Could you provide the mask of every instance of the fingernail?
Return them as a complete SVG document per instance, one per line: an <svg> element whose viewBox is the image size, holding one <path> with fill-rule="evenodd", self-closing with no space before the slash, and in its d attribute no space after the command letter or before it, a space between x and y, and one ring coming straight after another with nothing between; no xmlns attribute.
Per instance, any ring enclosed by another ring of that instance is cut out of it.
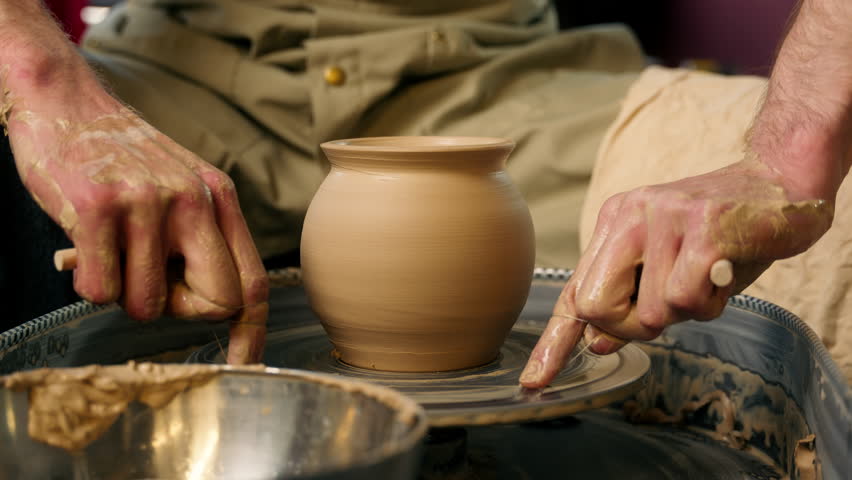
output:
<svg viewBox="0 0 852 480"><path fill-rule="evenodd" d="M527 364L520 377L520 383L534 383L538 381L542 372L543 368L541 361L537 360L531 360Z"/></svg>

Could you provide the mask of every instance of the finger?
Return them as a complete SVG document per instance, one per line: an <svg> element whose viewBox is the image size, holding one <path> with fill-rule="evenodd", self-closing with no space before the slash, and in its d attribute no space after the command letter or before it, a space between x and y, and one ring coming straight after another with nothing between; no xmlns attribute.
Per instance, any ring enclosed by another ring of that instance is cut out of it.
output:
<svg viewBox="0 0 852 480"><path fill-rule="evenodd" d="M182 279L173 278L168 283L168 295L166 303L166 310L171 317L182 319L195 320L200 319L212 321L224 320L231 317L239 309L239 305L235 306L223 306L212 302L207 298L197 292Z"/></svg>
<svg viewBox="0 0 852 480"><path fill-rule="evenodd" d="M719 260L721 256L709 248L701 247L699 243L688 236L677 258L670 277L665 288L665 302L673 309L677 310L680 316L697 320L708 320L718 317L722 312L729 296L733 293L736 282L722 288L714 286L710 278L710 271L714 263Z"/></svg>
<svg viewBox="0 0 852 480"><path fill-rule="evenodd" d="M666 217L655 219L654 223L648 229L653 232L644 253L642 273L639 283L639 290L635 309L636 313L635 318L641 326L649 330L649 334L653 332L660 333L667 326L680 320L679 313L667 303L665 294L667 284L679 252L682 238L680 233L675 230ZM642 338L647 341L651 338Z"/></svg>
<svg viewBox="0 0 852 480"><path fill-rule="evenodd" d="M256 363L261 363L265 342L269 306L267 301L262 303L245 306L238 314L237 318L230 324L227 364L242 365Z"/></svg>
<svg viewBox="0 0 852 480"><path fill-rule="evenodd" d="M109 303L117 300L121 290L119 248L115 222L120 212L113 206L112 197L105 189L88 190L89 185L79 185L77 191L86 192L81 195L76 204L70 201L52 176L44 170L36 167L24 168L17 164L21 177L34 200L66 233L78 250L76 260L74 276L74 289L83 298L97 304ZM63 172L55 178L61 178L68 175Z"/></svg>
<svg viewBox="0 0 852 480"><path fill-rule="evenodd" d="M720 317L726 307L731 296L735 294L736 285L732 284L725 287L714 287L712 291L711 297L708 301L704 309L696 312L683 313L680 315L684 318L700 321L709 321Z"/></svg>
<svg viewBox="0 0 852 480"><path fill-rule="evenodd" d="M267 274L240 209L236 190L231 180L221 172L213 170L201 173L202 178L211 190L219 226L238 273L244 307L232 324L230 332L228 363L235 364L254 363L260 361L265 340L268 311L269 281Z"/></svg>
<svg viewBox="0 0 852 480"><path fill-rule="evenodd" d="M590 268L581 287L577 290L575 306L578 316L612 335L625 339L649 340L657 337L661 332L660 328L646 326L640 323L633 301L638 298L637 285L638 269L643 263L648 225L644 221L645 216L640 208L629 207L625 198L616 218L612 223L617 229L613 227Z"/></svg>
<svg viewBox="0 0 852 480"><path fill-rule="evenodd" d="M605 202L600 211L591 242L581 258L573 275L562 291L554 307L553 313L546 328L537 343L520 378L521 385L528 388L544 388L561 371L582 335L586 323L569 318L576 317L574 302L576 290L582 283L589 268L608 236L619 210L623 196L616 195Z"/></svg>
<svg viewBox="0 0 852 480"><path fill-rule="evenodd" d="M520 378L520 384L527 388L545 388L561 370L581 337L586 324L573 318L577 316L572 303L575 290L575 284L572 280L567 284L555 306L554 311L545 329L536 345Z"/></svg>
<svg viewBox="0 0 852 480"><path fill-rule="evenodd" d="M227 247L234 262L240 282L244 303L250 305L268 301L269 287L268 276L250 233L240 208L238 199L234 185L228 177L218 171L214 173L209 172L203 173L202 177L211 189L217 222Z"/></svg>
<svg viewBox="0 0 852 480"><path fill-rule="evenodd" d="M192 314L194 318L222 319L235 313L242 303L240 280L229 249L216 222L214 205L208 189L200 183L194 190L182 192L176 195L169 220L170 230L173 234L172 242L184 260L183 282L170 295L169 308L175 308L172 313L183 316Z"/></svg>
<svg viewBox="0 0 852 480"><path fill-rule="evenodd" d="M651 340L659 336L663 330L662 328L653 328L643 325L639 320L636 308L634 307L628 311L627 315L618 321L609 323L605 325L595 325L592 321L588 324L594 325L601 331L624 341L638 340L647 341Z"/></svg>
<svg viewBox="0 0 852 480"><path fill-rule="evenodd" d="M111 303L117 300L121 292L121 269L119 253L119 245L115 223L112 216L100 216L95 212L81 215L79 222L72 231L70 236L77 250L77 267L74 271L74 289L83 298L95 304Z"/></svg>
<svg viewBox="0 0 852 480"><path fill-rule="evenodd" d="M607 199L599 212L597 221L592 239L588 247L581 257L572 277L574 279L578 289L583 284L586 274L606 241L612 229L623 199L624 195L616 195Z"/></svg>
<svg viewBox="0 0 852 480"><path fill-rule="evenodd" d="M150 199L128 214L125 229L126 235L123 300L123 306L128 315L138 320L152 320L160 316L165 308L167 292L166 275L166 266L167 256L162 235L164 210L155 197Z"/></svg>
<svg viewBox="0 0 852 480"><path fill-rule="evenodd" d="M611 231L590 267L576 293L576 309L578 316L609 331L611 327L622 322L631 313L633 296L635 292L636 268L641 264L644 246L644 225L630 219L632 225L622 222L623 228ZM618 216L619 220L624 218L623 212Z"/></svg>
<svg viewBox="0 0 852 480"><path fill-rule="evenodd" d="M608 355L616 352L628 343L628 341L610 334L590 324L585 331L584 336L590 351L599 355Z"/></svg>

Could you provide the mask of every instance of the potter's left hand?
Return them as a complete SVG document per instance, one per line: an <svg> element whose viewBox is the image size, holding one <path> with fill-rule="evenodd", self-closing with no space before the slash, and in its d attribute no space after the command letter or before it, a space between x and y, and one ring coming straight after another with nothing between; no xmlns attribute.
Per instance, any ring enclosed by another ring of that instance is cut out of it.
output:
<svg viewBox="0 0 852 480"><path fill-rule="evenodd" d="M833 203L811 199L774 170L756 160L745 160L720 170L668 184L646 187L612 197L602 207L593 237L574 274L563 290L546 329L533 352L520 382L528 388L545 387L561 369L582 335L592 342L590 350L599 354L613 353L630 340L652 340L667 326L687 319L708 320L720 315L729 296L755 280L774 260L791 256L806 250L830 227ZM727 258L735 265L735 284L721 289L711 284L709 273L714 262Z"/></svg>
<svg viewBox="0 0 852 480"><path fill-rule="evenodd" d="M131 318L148 321L164 314L184 319L231 320L228 363L241 364L259 362L266 330L268 279L239 206L235 186L225 174L170 139L107 95L98 92L101 103L38 102L19 96L9 122L9 136L23 183L46 212L62 226L77 249L77 267L74 273L74 288L83 297L95 303L119 302Z"/></svg>
<svg viewBox="0 0 852 480"><path fill-rule="evenodd" d="M131 317L146 321L166 313L174 317L219 320L232 319L228 357L229 363L252 363L259 360L266 331L268 279L239 206L235 186L228 176L151 126L108 93L83 58L42 8L41 2L0 0L0 122L7 130L20 180L45 212L61 226L75 246L78 257L73 286L82 297L94 303L120 302Z"/></svg>

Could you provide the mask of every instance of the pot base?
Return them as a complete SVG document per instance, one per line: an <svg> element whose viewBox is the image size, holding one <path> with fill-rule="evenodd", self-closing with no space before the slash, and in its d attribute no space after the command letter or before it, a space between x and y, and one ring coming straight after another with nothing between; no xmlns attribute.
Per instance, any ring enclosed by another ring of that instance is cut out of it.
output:
<svg viewBox="0 0 852 480"><path fill-rule="evenodd" d="M442 372L462 370L478 367L490 363L497 358L499 351L484 352L471 351L428 353L382 352L359 350L335 345L335 349L332 354L342 362L351 366L373 370L392 372Z"/></svg>

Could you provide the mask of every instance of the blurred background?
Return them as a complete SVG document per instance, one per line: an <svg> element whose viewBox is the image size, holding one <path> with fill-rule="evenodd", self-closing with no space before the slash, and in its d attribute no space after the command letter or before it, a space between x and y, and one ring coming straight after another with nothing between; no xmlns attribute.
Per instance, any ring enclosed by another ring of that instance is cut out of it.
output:
<svg viewBox="0 0 852 480"><path fill-rule="evenodd" d="M593 1L555 0L562 28L599 23L620 22L630 25L639 37L646 53L668 66L691 66L729 73L768 75L779 43L786 31L789 22L799 0L661 0L639 1L597 0Z"/></svg>
<svg viewBox="0 0 852 480"><path fill-rule="evenodd" d="M796 6L798 0L662 0L640 1L604 0L554 0L559 13L561 25L565 28L601 23L620 22L630 25L639 37L647 54L659 63L670 66L687 66L727 73L768 75L778 43L786 30L788 21ZM114 0L46 0L73 40L78 40L87 26L103 20Z"/></svg>

